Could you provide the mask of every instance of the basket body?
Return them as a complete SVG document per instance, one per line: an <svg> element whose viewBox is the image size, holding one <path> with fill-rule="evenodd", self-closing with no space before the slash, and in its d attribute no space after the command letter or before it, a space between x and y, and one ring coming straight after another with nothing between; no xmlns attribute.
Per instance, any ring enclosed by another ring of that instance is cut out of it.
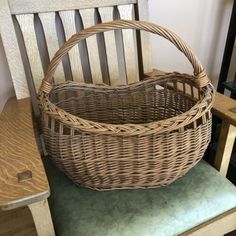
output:
<svg viewBox="0 0 236 236"><path fill-rule="evenodd" d="M70 126L46 113L42 115L44 137L47 151L50 157L56 165L60 169L77 184L94 189L101 190L135 188L148 188L164 186L182 176L202 158L210 139L211 131L211 113L208 107L212 104L213 91L211 85L200 91L191 80L191 76L173 73L153 78L127 86L115 87L69 83L58 85L52 90L49 97L53 104L69 113L81 118L95 122L101 122L112 125L123 124L130 126L136 126L136 133L116 135L116 132L106 133L93 131L85 131ZM148 123L163 122L173 119L177 121L179 116L183 114L187 115L186 122L182 122L179 126L172 122L169 127L158 129L159 125L145 132L139 133L139 125ZM188 115L188 111L195 107L195 111ZM190 117L196 117L190 123Z"/></svg>
<svg viewBox="0 0 236 236"><path fill-rule="evenodd" d="M201 64L188 45L175 34L169 30L160 26L146 22L121 20L101 24L85 29L74 35L60 48L51 61L40 88L38 96L42 114L42 122L44 138L47 152L57 167L76 183L89 188L100 190L135 188L147 188L165 186L183 175L201 159L209 143L211 132L211 109L214 97L214 90ZM122 86L113 86L85 84L73 82L67 82L60 84L54 84L53 75L63 56L65 56L72 47L83 40L95 34L118 29L127 29L142 30L156 34L168 40L182 52L193 66L193 75L174 73L168 73L160 75L152 75L147 79L133 84Z"/></svg>

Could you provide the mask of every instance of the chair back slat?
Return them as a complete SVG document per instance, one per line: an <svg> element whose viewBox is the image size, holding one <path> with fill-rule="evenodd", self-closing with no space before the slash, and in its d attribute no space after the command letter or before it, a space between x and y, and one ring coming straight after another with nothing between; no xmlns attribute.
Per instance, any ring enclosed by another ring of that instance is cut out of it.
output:
<svg viewBox="0 0 236 236"><path fill-rule="evenodd" d="M122 30L124 52L125 56L125 60L127 79L128 83L133 83L138 81L139 80L137 58L137 51L136 49L137 47L135 43L136 39L134 30L127 29L123 29L125 30ZM121 19L132 20L134 19L134 6L135 5L132 4L128 5L122 5L118 6L118 8L119 14Z"/></svg>
<svg viewBox="0 0 236 236"><path fill-rule="evenodd" d="M97 41L97 34L86 39L87 48L90 66L91 71L92 81L93 83L102 84L103 82L102 72L101 67L99 55L99 51ZM87 28L96 24L95 19L95 9L93 8L89 8L91 9L84 9L80 10L80 13L84 29L85 28Z"/></svg>
<svg viewBox="0 0 236 236"><path fill-rule="evenodd" d="M71 69L73 80L79 82L85 82L84 77L81 60L81 56L79 51L79 47L78 46L74 46L69 52L69 58ZM71 36L77 32L76 25L76 11L60 11L59 14L61 18L64 30L66 40L68 40Z"/></svg>
<svg viewBox="0 0 236 236"><path fill-rule="evenodd" d="M137 39L138 46L137 48L139 52L139 60L138 58L139 63L139 67L141 74L143 73L147 73L151 71L152 71L152 65L151 46L150 33L142 31L137 35L139 36ZM135 5L135 11L136 19L147 21L149 17L148 2L147 0L138 0L138 4Z"/></svg>
<svg viewBox="0 0 236 236"><path fill-rule="evenodd" d="M21 32L23 37L24 43L27 53L33 79L36 90L38 90L40 86L42 78L44 77L44 73L37 42L36 33L35 35L34 18L34 14L27 14L23 15L16 15L17 20L21 29Z"/></svg>
<svg viewBox="0 0 236 236"><path fill-rule="evenodd" d="M98 1L72 0L68 1L60 0L52 0L49 5L47 0L34 1L28 0L1 0L0 13L0 25L1 35L16 93L18 99L27 97L31 95L36 108L36 93L45 74L50 61L58 49L74 34L83 29L98 23L110 21L117 19L136 19L147 20L147 0L112 0ZM137 33L133 30L118 30L101 33L90 37L71 49L56 69L53 80L57 83L67 80L72 80L80 82L115 85L131 83L138 81L141 77L140 72L147 72L151 70L150 55L149 37L143 32Z"/></svg>
<svg viewBox="0 0 236 236"><path fill-rule="evenodd" d="M116 35L114 31L108 31L104 33L105 49L106 50L107 60L109 75L110 84L113 85L123 84L125 82L121 80L122 77L120 71L118 60L118 53L116 39ZM103 7L98 9L101 19L102 22L108 22L114 20L114 8L112 7ZM125 77L124 80L126 80Z"/></svg>
<svg viewBox="0 0 236 236"><path fill-rule="evenodd" d="M43 27L43 31L45 36L49 58L51 60L56 52L59 48L59 43L56 28L56 16L55 12L51 12L49 13L41 13L38 15L41 21ZM65 81L65 76L62 61L58 66L55 72L54 76L54 80L57 82L61 82ZM40 80L39 83L41 82Z"/></svg>

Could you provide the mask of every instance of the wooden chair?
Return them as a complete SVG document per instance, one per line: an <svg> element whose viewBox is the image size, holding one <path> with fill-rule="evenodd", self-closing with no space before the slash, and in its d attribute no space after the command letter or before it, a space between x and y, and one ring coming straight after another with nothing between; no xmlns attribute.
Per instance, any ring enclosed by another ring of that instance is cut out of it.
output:
<svg viewBox="0 0 236 236"><path fill-rule="evenodd" d="M236 188L220 174L204 161L200 162L185 176L167 187L149 190L132 190L100 192L80 188L76 186L54 167L46 158L42 158L37 145L43 146L40 137L40 130L37 123L39 116L36 98L36 92L39 87L49 61L62 43L72 35L82 28L101 22L110 21L117 18L147 20L148 16L148 4L146 0L115 0L93 1L31 0L0 0L0 31L16 94L16 99L10 99L6 105L0 117L0 134L1 140L0 163L0 210L9 210L23 206L28 206L32 214L38 234L45 236L55 234L47 199L51 188L50 206L57 235L207 235L222 235L236 229ZM112 85L130 83L156 72L152 72L150 43L146 33L136 34L130 30L124 30L115 32L107 32L100 36L87 39L85 43L73 48L57 70L54 79L60 81L71 79L78 81L93 82L104 82ZM222 95L217 94L216 102L213 112L224 120L221 140L215 164L218 170L225 175L228 165L230 153L226 145L232 146L234 137L232 133L236 124L236 117L231 108L236 107L236 103ZM45 164L47 175L43 166L42 159ZM229 103L231 107L224 105ZM224 102L222 107L222 98Z"/></svg>

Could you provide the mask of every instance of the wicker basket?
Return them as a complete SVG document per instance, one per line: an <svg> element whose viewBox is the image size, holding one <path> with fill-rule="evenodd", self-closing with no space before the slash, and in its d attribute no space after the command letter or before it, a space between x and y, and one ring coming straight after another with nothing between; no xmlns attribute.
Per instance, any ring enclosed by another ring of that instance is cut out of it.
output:
<svg viewBox="0 0 236 236"><path fill-rule="evenodd" d="M136 188L149 188L167 185L182 176L202 158L210 139L211 129L211 110L214 94L214 90L198 60L188 46L177 36L168 30L154 24L143 22L121 20L97 25L72 36L56 54L50 64L46 75L39 91L39 99L42 111L43 131L47 152L57 167L76 183L83 186L99 190ZM166 73L162 75L154 75L149 78L134 84L122 86L114 86L86 84L71 82L53 84L53 74L62 57L75 45L89 36L109 30L130 29L143 30L157 34L169 40L188 58L194 69L194 75L175 73Z"/></svg>

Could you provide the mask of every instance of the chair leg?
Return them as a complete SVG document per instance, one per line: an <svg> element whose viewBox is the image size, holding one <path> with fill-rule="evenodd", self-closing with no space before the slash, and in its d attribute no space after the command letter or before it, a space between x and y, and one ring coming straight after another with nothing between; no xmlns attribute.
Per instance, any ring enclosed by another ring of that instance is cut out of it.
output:
<svg viewBox="0 0 236 236"><path fill-rule="evenodd" d="M29 208L31 212L35 225L38 236L55 236L55 233L51 217L51 215L47 200L43 200L43 201L38 202L28 205Z"/></svg>
<svg viewBox="0 0 236 236"><path fill-rule="evenodd" d="M215 168L221 173L225 176L226 176L230 160L236 135L236 127L226 122L222 122L222 126L220 134L218 146L214 164Z"/></svg>

